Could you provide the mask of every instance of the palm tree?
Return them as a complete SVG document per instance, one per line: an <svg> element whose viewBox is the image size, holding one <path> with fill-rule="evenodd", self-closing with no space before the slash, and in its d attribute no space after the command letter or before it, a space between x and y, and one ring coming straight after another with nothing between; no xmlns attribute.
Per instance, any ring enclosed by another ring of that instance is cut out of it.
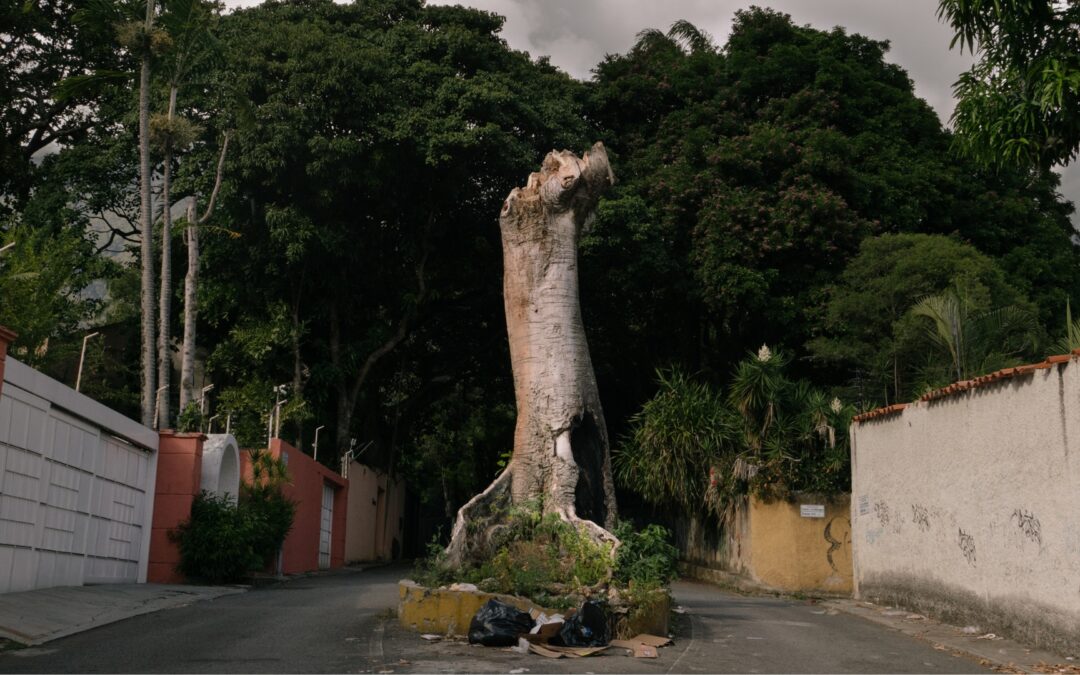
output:
<svg viewBox="0 0 1080 675"><path fill-rule="evenodd" d="M1072 352L1073 350L1080 349L1080 320L1073 321L1071 314L1071 303L1067 299L1066 310L1066 336L1055 343L1054 344L1055 351L1061 353Z"/></svg>
<svg viewBox="0 0 1080 675"><path fill-rule="evenodd" d="M930 341L947 359L951 373L959 382L1018 362L1018 357L1024 348L1034 344L1033 323L1030 313L1016 306L1007 306L983 312L977 312L961 288L951 288L942 293L922 298L911 310L914 316L930 319L924 331Z"/></svg>

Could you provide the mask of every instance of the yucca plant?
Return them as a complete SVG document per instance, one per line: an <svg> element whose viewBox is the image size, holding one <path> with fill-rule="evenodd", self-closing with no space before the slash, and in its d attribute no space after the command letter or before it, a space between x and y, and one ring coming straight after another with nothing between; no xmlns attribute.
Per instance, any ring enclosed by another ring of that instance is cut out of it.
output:
<svg viewBox="0 0 1080 675"><path fill-rule="evenodd" d="M733 448L737 430L734 418L723 399L706 384L694 380L679 369L657 371L659 390L630 421L632 431L614 454L613 461L617 480L624 486L634 490L650 503L674 506L686 513L694 512L700 507L707 482L707 471L717 458Z"/></svg>

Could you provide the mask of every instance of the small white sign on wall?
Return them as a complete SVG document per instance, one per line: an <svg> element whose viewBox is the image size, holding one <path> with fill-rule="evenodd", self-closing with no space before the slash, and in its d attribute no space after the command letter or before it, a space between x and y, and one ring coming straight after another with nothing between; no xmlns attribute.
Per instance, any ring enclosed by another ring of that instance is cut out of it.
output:
<svg viewBox="0 0 1080 675"><path fill-rule="evenodd" d="M804 504L800 506L800 516L806 518L825 518L825 505L820 505Z"/></svg>

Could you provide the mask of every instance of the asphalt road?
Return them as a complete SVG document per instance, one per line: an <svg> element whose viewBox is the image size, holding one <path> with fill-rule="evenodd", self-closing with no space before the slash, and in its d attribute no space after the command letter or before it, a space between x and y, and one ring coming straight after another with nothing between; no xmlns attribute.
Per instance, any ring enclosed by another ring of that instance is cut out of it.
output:
<svg viewBox="0 0 1080 675"><path fill-rule="evenodd" d="M802 601L736 596L705 584L679 581L674 587L675 601L687 609L674 626L676 644L663 649L656 660L633 659L613 652L598 657L553 660L491 648L474 647L460 641L427 642L397 626L392 614L397 601L396 581L407 574L407 568L390 567L307 578L126 620L30 649L0 654L0 672L383 672L455 672L504 673L523 668L531 675L544 672L579 673L762 672L806 673L827 672L910 672L933 673L986 672L976 662L933 649L930 645L865 620Z"/></svg>

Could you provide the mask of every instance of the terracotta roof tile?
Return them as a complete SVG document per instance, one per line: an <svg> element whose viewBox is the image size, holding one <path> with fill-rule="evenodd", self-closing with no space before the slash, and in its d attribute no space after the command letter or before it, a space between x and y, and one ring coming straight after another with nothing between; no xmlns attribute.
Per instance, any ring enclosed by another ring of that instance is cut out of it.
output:
<svg viewBox="0 0 1080 675"><path fill-rule="evenodd" d="M1075 357L1080 357L1080 349L1076 349L1067 354L1049 356L1045 361L1037 363L1005 368L986 375L976 377L970 380L959 381L938 389L927 392L916 400L925 402L941 399L951 395L989 385L995 382L1051 368L1054 364L1068 363ZM901 403L879 408L853 417L853 422L861 422L898 413L904 410L908 404Z"/></svg>

